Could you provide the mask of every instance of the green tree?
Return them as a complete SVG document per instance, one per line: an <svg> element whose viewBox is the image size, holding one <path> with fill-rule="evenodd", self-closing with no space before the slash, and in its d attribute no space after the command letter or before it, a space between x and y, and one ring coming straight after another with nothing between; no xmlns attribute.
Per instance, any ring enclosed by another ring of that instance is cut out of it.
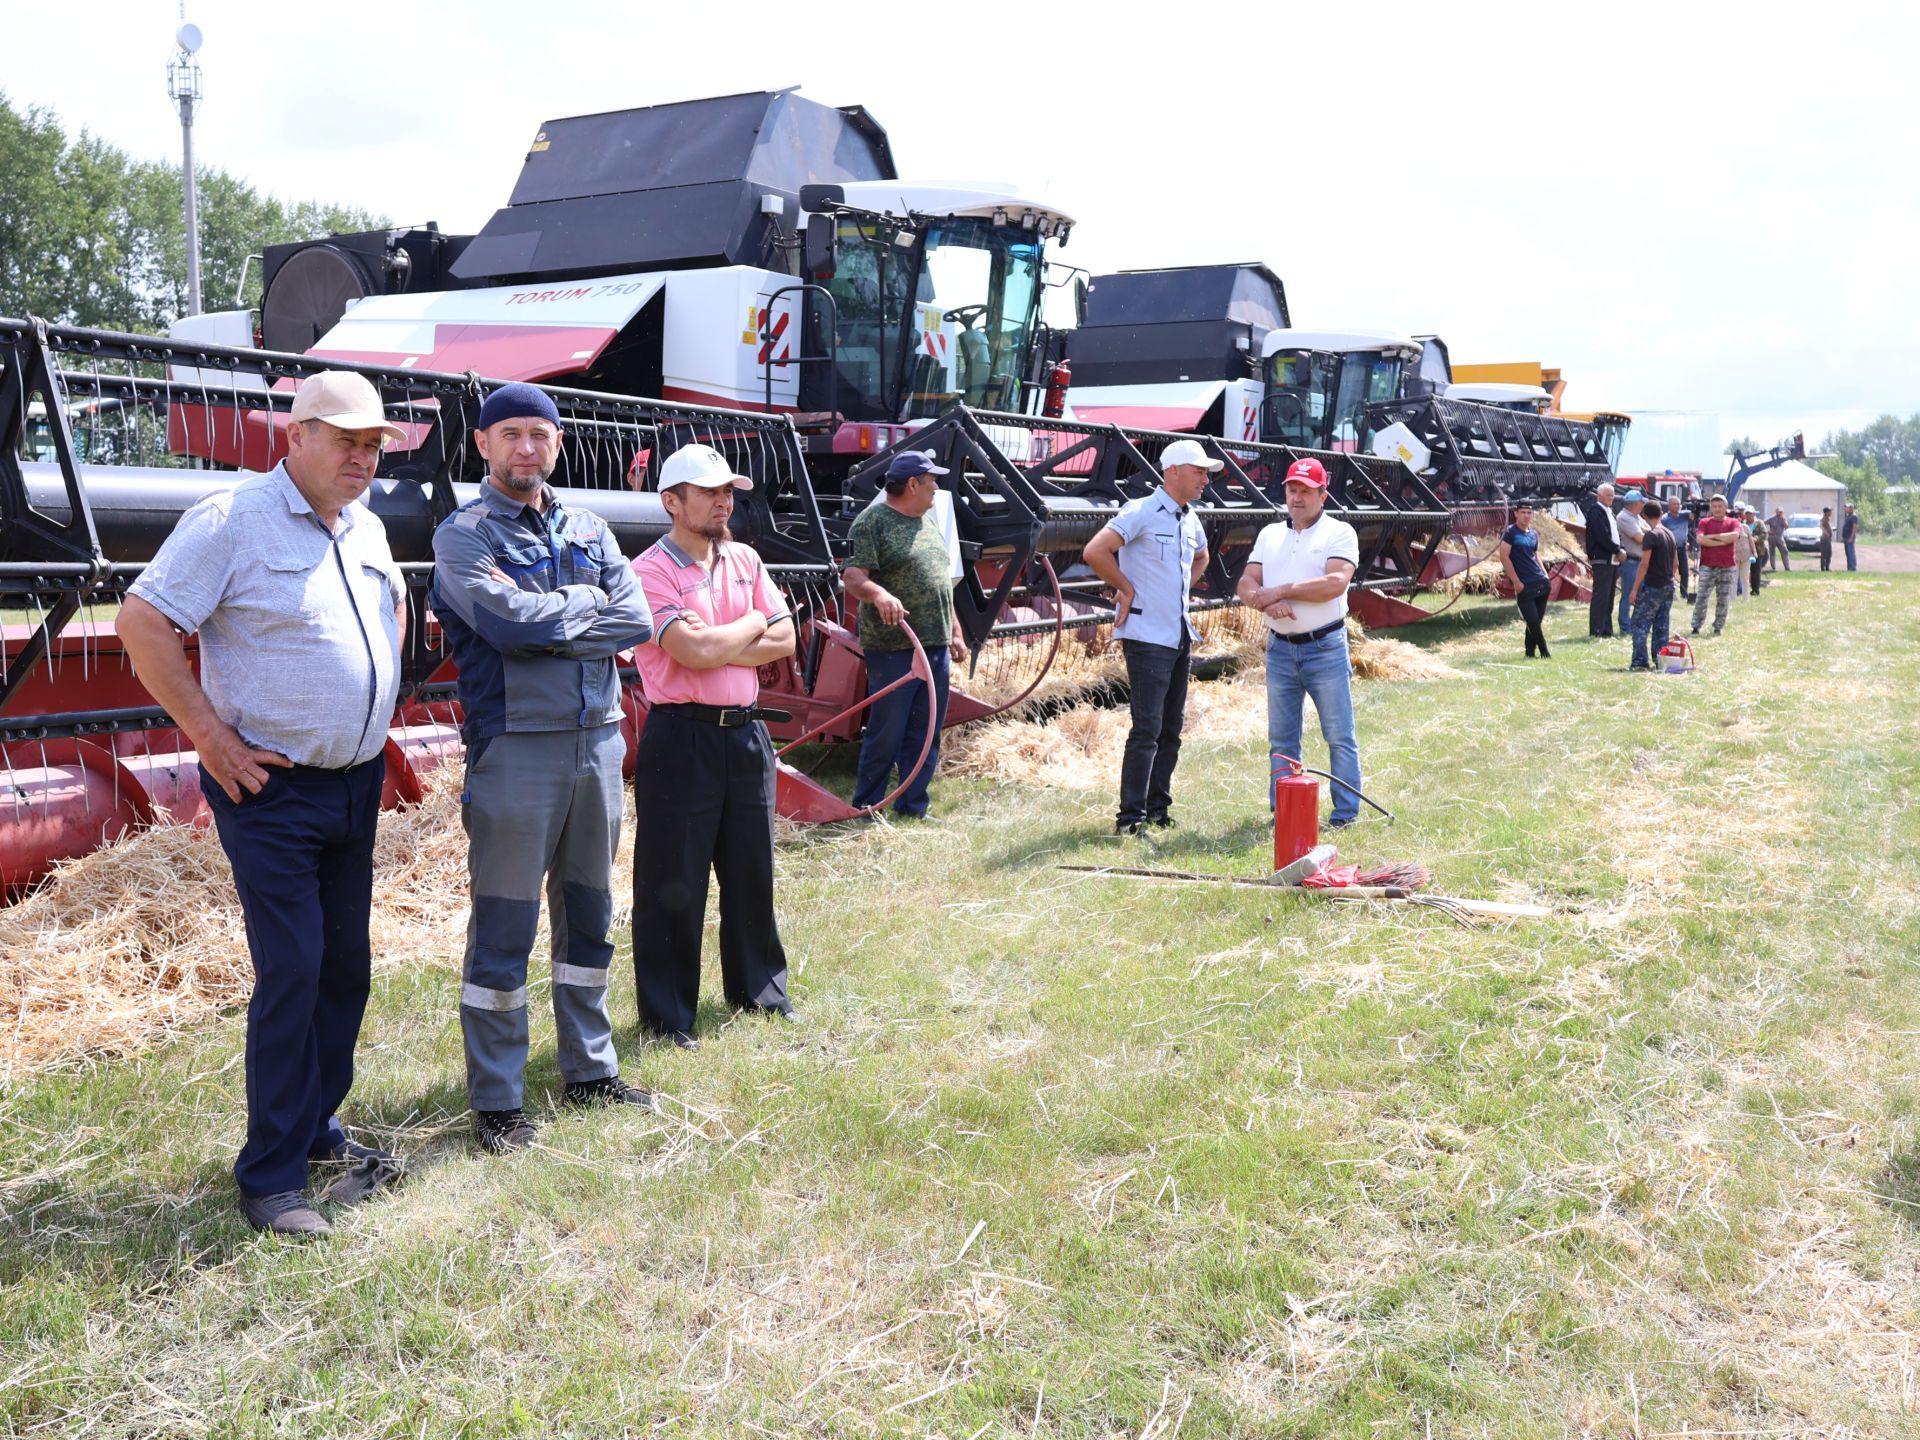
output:
<svg viewBox="0 0 1920 1440"><path fill-rule="evenodd" d="M1728 456L1732 456L1736 454L1751 454L1766 449L1750 437L1742 436L1729 442L1722 453Z"/></svg>
<svg viewBox="0 0 1920 1440"><path fill-rule="evenodd" d="M39 106L17 111L0 92L0 314L33 314L62 323L143 332L161 331L187 311L184 185L180 166L162 162L140 162L84 132L70 143L53 113ZM230 308L245 258L268 245L344 231L379 228L387 222L368 212L310 201L285 204L224 171L197 168L204 306L209 309ZM251 271L248 304L258 301L258 266Z"/></svg>
<svg viewBox="0 0 1920 1440"><path fill-rule="evenodd" d="M1903 421L1893 414L1885 414L1861 431L1839 431L1828 436L1820 449L1836 453L1847 466L1861 466L1871 459L1888 483L1912 486L1920 483L1920 412Z"/></svg>

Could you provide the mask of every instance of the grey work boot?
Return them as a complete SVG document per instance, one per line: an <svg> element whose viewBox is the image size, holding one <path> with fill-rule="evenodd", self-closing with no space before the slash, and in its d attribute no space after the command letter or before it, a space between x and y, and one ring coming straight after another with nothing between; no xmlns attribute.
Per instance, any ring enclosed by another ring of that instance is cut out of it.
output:
<svg viewBox="0 0 1920 1440"><path fill-rule="evenodd" d="M332 1227L311 1205L305 1191L296 1190L260 1197L240 1195L239 1206L242 1214L255 1230L292 1237L319 1237L332 1235Z"/></svg>

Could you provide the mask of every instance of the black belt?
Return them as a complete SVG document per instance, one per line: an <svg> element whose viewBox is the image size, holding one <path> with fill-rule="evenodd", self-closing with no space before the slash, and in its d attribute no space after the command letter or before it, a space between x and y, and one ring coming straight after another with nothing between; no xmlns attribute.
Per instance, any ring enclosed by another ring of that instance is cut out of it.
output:
<svg viewBox="0 0 1920 1440"><path fill-rule="evenodd" d="M1297 634L1289 633L1271 632L1274 639L1296 645L1306 644L1328 636L1344 628L1345 622L1344 617L1312 631Z"/></svg>
<svg viewBox="0 0 1920 1440"><path fill-rule="evenodd" d="M786 722L792 718L790 712L756 706L726 707L687 702L656 704L651 709L680 715L724 728L735 728L748 725L756 721Z"/></svg>

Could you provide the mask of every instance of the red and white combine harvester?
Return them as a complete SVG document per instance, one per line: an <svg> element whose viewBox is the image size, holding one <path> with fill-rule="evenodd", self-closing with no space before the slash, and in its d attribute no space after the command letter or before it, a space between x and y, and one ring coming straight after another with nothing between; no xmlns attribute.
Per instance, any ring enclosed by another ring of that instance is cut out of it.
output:
<svg viewBox="0 0 1920 1440"><path fill-rule="evenodd" d="M1446 344L1438 337L1294 329L1280 277L1263 264L1236 264L1121 272L1094 278L1083 323L1069 336L1072 413L1083 420L1136 424L1346 454L1367 465L1406 466L1440 506L1409 550L1427 561L1401 588L1375 587L1355 596L1355 609L1369 625L1389 625L1427 618L1399 596L1464 569L1491 549L1519 498L1544 506L1578 501L1612 476L1627 422L1622 415L1586 422L1546 412L1553 398L1540 388L1454 383ZM1574 592L1576 565L1556 578L1556 597Z"/></svg>
<svg viewBox="0 0 1920 1440"><path fill-rule="evenodd" d="M1100 643L1113 616L1079 550L1121 505L1150 491L1171 427L1064 419L1059 339L1041 321L1047 246L1067 239L1068 215L1006 189L908 184L897 179L885 133L861 107L827 108L789 90L553 121L537 134L510 202L471 237L427 227L332 237L268 250L261 310L188 317L164 340L0 319L0 890L11 892L134 825L201 814L195 757L132 673L113 636L110 611L186 509L203 496L279 459L294 386L320 368L357 368L375 383L407 438L385 455L370 497L409 581L414 610L388 757L388 800L418 796L424 771L461 747L452 671L426 605L433 528L485 479L470 437L481 399L502 380L539 382L556 397L566 438L553 482L565 501L597 510L634 555L668 528L656 483L662 461L685 443L713 444L756 483L732 521L791 595L802 630L797 655L762 674L770 702L794 717L775 732L786 743L855 741L870 696L837 578L847 528L899 448L931 449L949 470L940 512L955 551L955 606L977 668L957 684L949 724L982 718L1029 693L1064 644ZM1196 609L1225 611L1255 534L1276 517L1285 467L1303 453L1320 454L1332 474L1332 507L1362 533L1361 591L1404 591L1429 570L1449 517L1428 483L1405 464L1323 442L1274 444L1236 434L1202 439L1226 464L1197 508L1214 558L1196 588ZM783 766L778 805L792 819L833 821L856 813L829 789ZM646 697L630 678L628 727L644 724Z"/></svg>

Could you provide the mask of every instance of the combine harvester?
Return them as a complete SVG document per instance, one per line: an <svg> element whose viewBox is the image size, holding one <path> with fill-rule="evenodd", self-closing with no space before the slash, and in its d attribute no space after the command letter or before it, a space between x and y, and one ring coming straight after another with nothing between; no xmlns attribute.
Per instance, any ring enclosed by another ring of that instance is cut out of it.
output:
<svg viewBox="0 0 1920 1440"><path fill-rule="evenodd" d="M832 108L781 90L549 121L537 134L509 202L473 237L424 228L343 235L268 250L259 328L263 343L322 357L407 369L426 368L787 415L795 425L835 553L874 485L848 487L849 477L903 446L949 449L940 426L959 426L972 434L942 514L960 556L960 617L976 657L988 639L1033 640L1036 625L1070 611L1082 636L1112 617L1071 585L1057 602L1051 591L1100 520L1150 485L1136 445L1109 427L1071 432L1044 423L1065 404L1058 337L1042 323L1048 245L1067 242L1072 216L1005 186L926 185L900 181L884 129L860 106ZM952 724L979 716L1034 688L1054 650L1032 643L986 650L996 707L964 697L949 709ZM217 463L262 469L280 454L270 415L261 413L182 446ZM1219 558L1243 558L1267 505L1218 487L1202 509ZM238 347L254 334L251 311L238 310L182 321L175 334ZM1208 580L1208 599L1227 605L1237 570ZM951 419L962 411L986 412L990 422Z"/></svg>
<svg viewBox="0 0 1920 1440"><path fill-rule="evenodd" d="M0 651L0 771L9 792L0 812L0 891L17 892L53 863L162 815L192 821L202 814L195 757L131 672L107 614L192 503L239 478L233 471L185 467L175 451L184 425L196 431L189 449L213 448L218 436L283 424L299 378L340 361L0 320L0 604L9 614ZM788 418L553 388L567 438L552 482L563 500L601 513L631 555L667 532L665 506L650 488L664 458L686 443L712 444L757 485L739 498L732 526L764 556L803 624L803 650L762 673L771 702L792 713L791 733L855 738L866 701L864 667L855 642L838 624L838 577L797 436ZM487 386L468 375L355 366L377 385L411 443L386 454L367 502L381 517L412 596L402 695L387 747L387 804L419 798L423 773L461 748L452 669L425 604L434 524L474 494L484 474L469 437ZM856 813L829 791L783 767L778 791L782 813L808 820L845 819ZM629 686L626 722L631 739L644 719L644 698Z"/></svg>
<svg viewBox="0 0 1920 1440"><path fill-rule="evenodd" d="M657 185L621 191L619 178L579 172L599 150L581 145L565 184L533 185L577 122L555 122L536 144L514 202L476 238L419 230L317 241L271 254L262 328L285 345L318 336L303 352L257 348L249 311L189 318L169 340L0 320L0 599L10 621L0 653L0 770L9 780L8 810L0 816L0 889L15 893L51 865L162 814L190 822L202 813L195 758L131 672L106 615L189 506L206 494L280 458L294 385L318 368L356 368L376 383L408 438L385 454L369 503L381 514L414 596L402 700L388 746L388 803L417 798L423 772L460 746L452 672L425 604L433 527L484 479L469 437L480 400L500 379L532 377L556 397L567 439L554 482L566 500L600 512L633 554L668 528L654 485L662 460L684 443L712 443L757 482L733 520L795 600L801 648L762 677L771 702L794 717L775 732L791 744L857 740L868 697L863 659L845 624L834 553L884 457L916 432L957 462L948 484L961 568L956 600L969 646L1022 657L1030 693L1059 649L1067 616L1084 631L1112 617L1068 572L1103 519L1151 484L1154 441L1105 426L1075 430L1012 411L973 415L966 400L1018 407L1032 394L1022 367L1045 349L1037 332L1041 244L1068 222L999 193L938 191L948 208L929 219L890 178L859 208L860 186L892 173L884 136L862 110L832 111L780 93L577 121L605 141L680 143L686 158L647 149ZM1218 557L1205 585L1212 604L1226 603L1252 537L1274 510L1232 478L1201 506ZM796 820L842 820L856 813L826 789L783 767L779 808ZM718 263L757 246L778 260L809 250L813 281L774 268ZM997 708L960 695L951 719L980 718ZM798 189L808 187L805 226L782 223ZM645 697L629 684L627 725L644 724ZM660 397L648 390L729 400L728 408ZM817 495L808 456L828 482Z"/></svg>
<svg viewBox="0 0 1920 1440"><path fill-rule="evenodd" d="M1397 598L1474 564L1470 540L1498 536L1517 497L1544 503L1578 500L1612 475L1608 431L1539 411L1534 397L1502 396L1502 404L1479 403L1453 391L1448 351L1442 339L1293 329L1281 281L1265 265L1250 264L1129 272L1097 277L1090 291L1086 322L1070 336L1073 412L1082 419L1136 423L1347 456L1357 465L1405 466L1437 507L1407 550L1423 564L1355 595L1355 611L1372 626L1426 619L1426 612ZM1573 579L1562 573L1555 595L1572 593ZM1440 548L1450 532L1457 548Z"/></svg>

